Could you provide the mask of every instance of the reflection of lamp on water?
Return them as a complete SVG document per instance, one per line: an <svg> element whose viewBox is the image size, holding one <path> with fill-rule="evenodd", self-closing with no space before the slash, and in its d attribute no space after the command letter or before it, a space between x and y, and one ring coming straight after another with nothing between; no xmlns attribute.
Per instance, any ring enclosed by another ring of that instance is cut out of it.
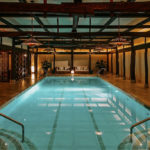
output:
<svg viewBox="0 0 150 150"><path fill-rule="evenodd" d="M35 71L35 70L34 66L31 66L31 72L34 73Z"/></svg>
<svg viewBox="0 0 150 150"><path fill-rule="evenodd" d="M32 74L31 77L32 80L36 79L35 78L35 74Z"/></svg>
<svg viewBox="0 0 150 150"><path fill-rule="evenodd" d="M74 81L74 70L71 70L71 76L72 76L71 80Z"/></svg>

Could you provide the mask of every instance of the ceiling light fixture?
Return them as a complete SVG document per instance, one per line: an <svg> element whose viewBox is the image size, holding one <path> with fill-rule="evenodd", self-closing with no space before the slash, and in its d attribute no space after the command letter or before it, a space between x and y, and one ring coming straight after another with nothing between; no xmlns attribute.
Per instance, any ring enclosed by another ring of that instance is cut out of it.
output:
<svg viewBox="0 0 150 150"><path fill-rule="evenodd" d="M23 44L28 46L31 47L40 46L42 44L38 41L31 35L31 37L25 41L24 40Z"/></svg>
<svg viewBox="0 0 150 150"><path fill-rule="evenodd" d="M120 36L120 18L118 15L118 37L111 40L112 41L108 44L119 46L123 45L127 45L131 43L132 42Z"/></svg>
<svg viewBox="0 0 150 150"><path fill-rule="evenodd" d="M40 42L33 37L33 17L32 15L31 20L32 30L30 38L24 41L23 44L33 48L34 47L42 45ZM32 3L35 1L31 0L31 4Z"/></svg>

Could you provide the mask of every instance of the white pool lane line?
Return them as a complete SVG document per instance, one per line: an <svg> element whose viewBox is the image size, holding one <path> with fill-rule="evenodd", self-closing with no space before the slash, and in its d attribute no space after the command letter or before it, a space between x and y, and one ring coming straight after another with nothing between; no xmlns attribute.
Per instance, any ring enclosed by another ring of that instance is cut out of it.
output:
<svg viewBox="0 0 150 150"><path fill-rule="evenodd" d="M101 136L102 134L100 133L102 133L99 129L96 122L93 112L92 110L91 112L92 109L90 105L89 104L88 98L86 101L86 104L88 105L86 105L88 109L88 111L90 115L92 122L96 132L96 136L98 140L99 145L101 149L102 150L106 150L103 140ZM87 98L86 94L85 90L83 88L84 97Z"/></svg>
<svg viewBox="0 0 150 150"><path fill-rule="evenodd" d="M56 113L56 115L52 129L52 132L50 136L50 140L48 144L48 150L52 150L53 148L53 146L55 138L56 131L58 120L61 107L62 100L60 98L58 105ZM64 94L64 88L61 95L62 98Z"/></svg>

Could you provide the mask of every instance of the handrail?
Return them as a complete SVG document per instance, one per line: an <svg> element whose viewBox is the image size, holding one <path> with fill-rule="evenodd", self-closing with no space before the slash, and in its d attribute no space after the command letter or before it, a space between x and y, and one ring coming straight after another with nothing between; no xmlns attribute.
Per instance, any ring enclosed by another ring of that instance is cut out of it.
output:
<svg viewBox="0 0 150 150"><path fill-rule="evenodd" d="M132 143L132 136L133 128L149 120L150 120L150 116L149 118L147 118L134 124L130 127L130 140Z"/></svg>
<svg viewBox="0 0 150 150"><path fill-rule="evenodd" d="M22 127L22 142L24 142L24 125L21 123L5 115L1 113L0 112L0 116L1 116L19 125Z"/></svg>

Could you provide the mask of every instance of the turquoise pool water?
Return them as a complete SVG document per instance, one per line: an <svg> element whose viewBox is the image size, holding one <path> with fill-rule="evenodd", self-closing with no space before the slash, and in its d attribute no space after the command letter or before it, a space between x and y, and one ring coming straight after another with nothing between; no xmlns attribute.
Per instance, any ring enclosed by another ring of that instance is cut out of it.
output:
<svg viewBox="0 0 150 150"><path fill-rule="evenodd" d="M144 119L150 116L150 111L138 103L133 99L117 88L97 77L75 77L73 81L70 77L47 77L15 98L14 100L6 106L0 110L0 112L5 114L23 123L25 127L25 142L21 144L21 128L17 125L3 118L0 119L0 145L3 149L18 150L24 149L25 150L121 150L128 149L145 150L149 148L149 140L148 136L150 132L148 130L149 124L148 122L139 126L134 129L133 143L129 143L129 139L130 126L136 122Z"/></svg>

